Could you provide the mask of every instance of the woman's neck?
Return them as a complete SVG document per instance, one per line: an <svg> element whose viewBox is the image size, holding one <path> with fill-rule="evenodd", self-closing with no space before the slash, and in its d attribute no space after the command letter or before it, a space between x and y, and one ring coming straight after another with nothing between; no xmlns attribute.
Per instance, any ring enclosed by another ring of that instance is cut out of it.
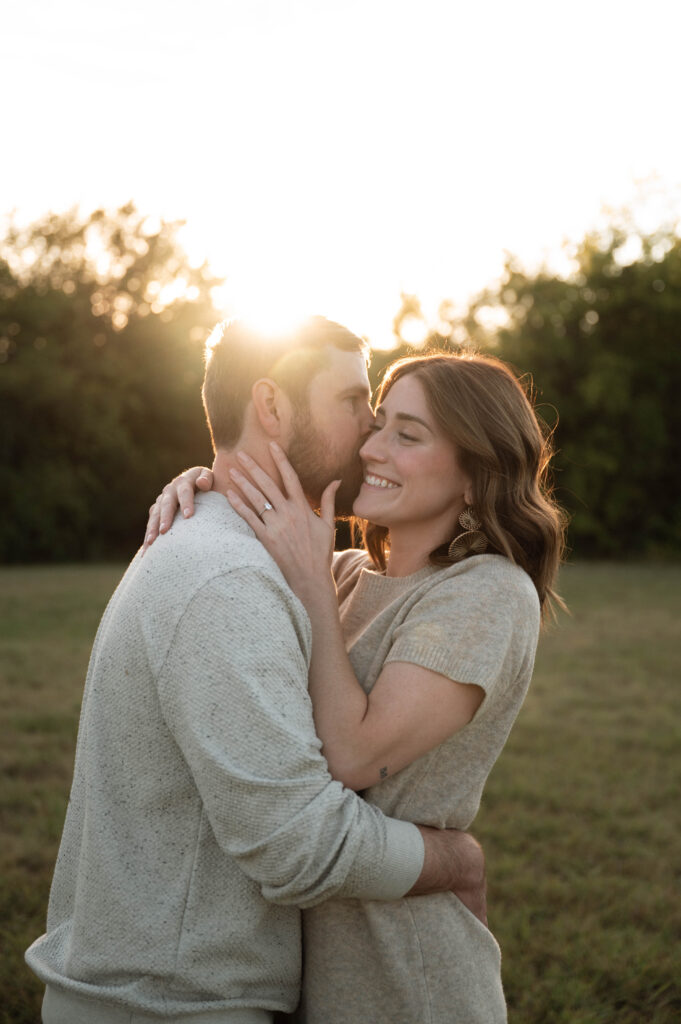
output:
<svg viewBox="0 0 681 1024"><path fill-rule="evenodd" d="M386 576L401 577L410 575L426 567L429 563L429 554L437 545L423 535L423 531L398 530L389 534L389 552L386 564Z"/></svg>

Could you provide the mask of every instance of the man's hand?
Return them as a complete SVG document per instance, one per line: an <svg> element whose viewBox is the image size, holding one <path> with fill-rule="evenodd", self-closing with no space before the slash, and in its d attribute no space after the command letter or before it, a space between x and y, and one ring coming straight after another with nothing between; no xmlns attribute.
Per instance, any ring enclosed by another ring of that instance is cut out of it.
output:
<svg viewBox="0 0 681 1024"><path fill-rule="evenodd" d="M425 845L425 857L422 872L408 896L424 895L444 891L451 891L487 927L485 862L482 847L469 833L453 829L442 830L419 826Z"/></svg>
<svg viewBox="0 0 681 1024"><path fill-rule="evenodd" d="M162 492L150 507L148 520L143 547L144 552L161 533L165 533L170 527L177 511L181 506L183 517L188 518L194 514L194 494L196 490L210 491L213 483L213 472L205 467L193 467L177 477L163 488Z"/></svg>

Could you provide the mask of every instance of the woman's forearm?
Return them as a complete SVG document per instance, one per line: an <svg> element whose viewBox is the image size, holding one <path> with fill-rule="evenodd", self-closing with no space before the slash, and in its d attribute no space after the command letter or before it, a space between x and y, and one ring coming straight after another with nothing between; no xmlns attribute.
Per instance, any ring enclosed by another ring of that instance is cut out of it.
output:
<svg viewBox="0 0 681 1024"><path fill-rule="evenodd" d="M307 595L304 601L312 626L312 653L309 674L309 688L317 733L321 740L331 774L349 788L361 788L366 783L358 783L356 778L360 757L361 726L368 712L369 699L359 684L346 651L338 610L337 597L332 579L329 575L328 582L315 587L315 593Z"/></svg>
<svg viewBox="0 0 681 1024"><path fill-rule="evenodd" d="M358 682L345 648L333 582L329 576L328 584L310 581L310 593L301 595L312 623L313 641L309 679L315 724L332 775L350 789L360 790L379 783L438 746L472 720L484 697L485 690L477 684L459 683L446 676L416 664L394 661L385 663L370 693L366 694Z"/></svg>

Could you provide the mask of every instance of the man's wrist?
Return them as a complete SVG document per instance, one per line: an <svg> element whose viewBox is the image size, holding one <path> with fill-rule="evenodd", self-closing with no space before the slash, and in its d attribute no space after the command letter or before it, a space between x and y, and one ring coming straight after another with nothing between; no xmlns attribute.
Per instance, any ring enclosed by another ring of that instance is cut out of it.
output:
<svg viewBox="0 0 681 1024"><path fill-rule="evenodd" d="M425 852L423 868L416 883L407 895L418 895L446 891L461 892L478 888L484 888L485 872L484 855L479 843L468 833L453 829L441 830L418 825L424 841Z"/></svg>

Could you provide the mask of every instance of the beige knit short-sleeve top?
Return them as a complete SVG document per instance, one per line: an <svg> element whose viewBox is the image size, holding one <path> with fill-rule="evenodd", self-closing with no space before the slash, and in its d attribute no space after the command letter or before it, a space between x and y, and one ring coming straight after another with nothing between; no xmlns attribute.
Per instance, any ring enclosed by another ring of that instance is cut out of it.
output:
<svg viewBox="0 0 681 1024"><path fill-rule="evenodd" d="M538 638L540 616L538 596L529 575L499 555L478 555L446 568L427 567L408 577L389 577L374 570L365 552L353 550L337 554L334 564L344 636L352 665L364 690L369 693L386 662L400 661L431 669L461 683L478 684L486 695L472 722L441 745L395 775L365 791L365 797L390 815L419 823L467 829L477 812L484 783L506 740L529 686Z"/></svg>

